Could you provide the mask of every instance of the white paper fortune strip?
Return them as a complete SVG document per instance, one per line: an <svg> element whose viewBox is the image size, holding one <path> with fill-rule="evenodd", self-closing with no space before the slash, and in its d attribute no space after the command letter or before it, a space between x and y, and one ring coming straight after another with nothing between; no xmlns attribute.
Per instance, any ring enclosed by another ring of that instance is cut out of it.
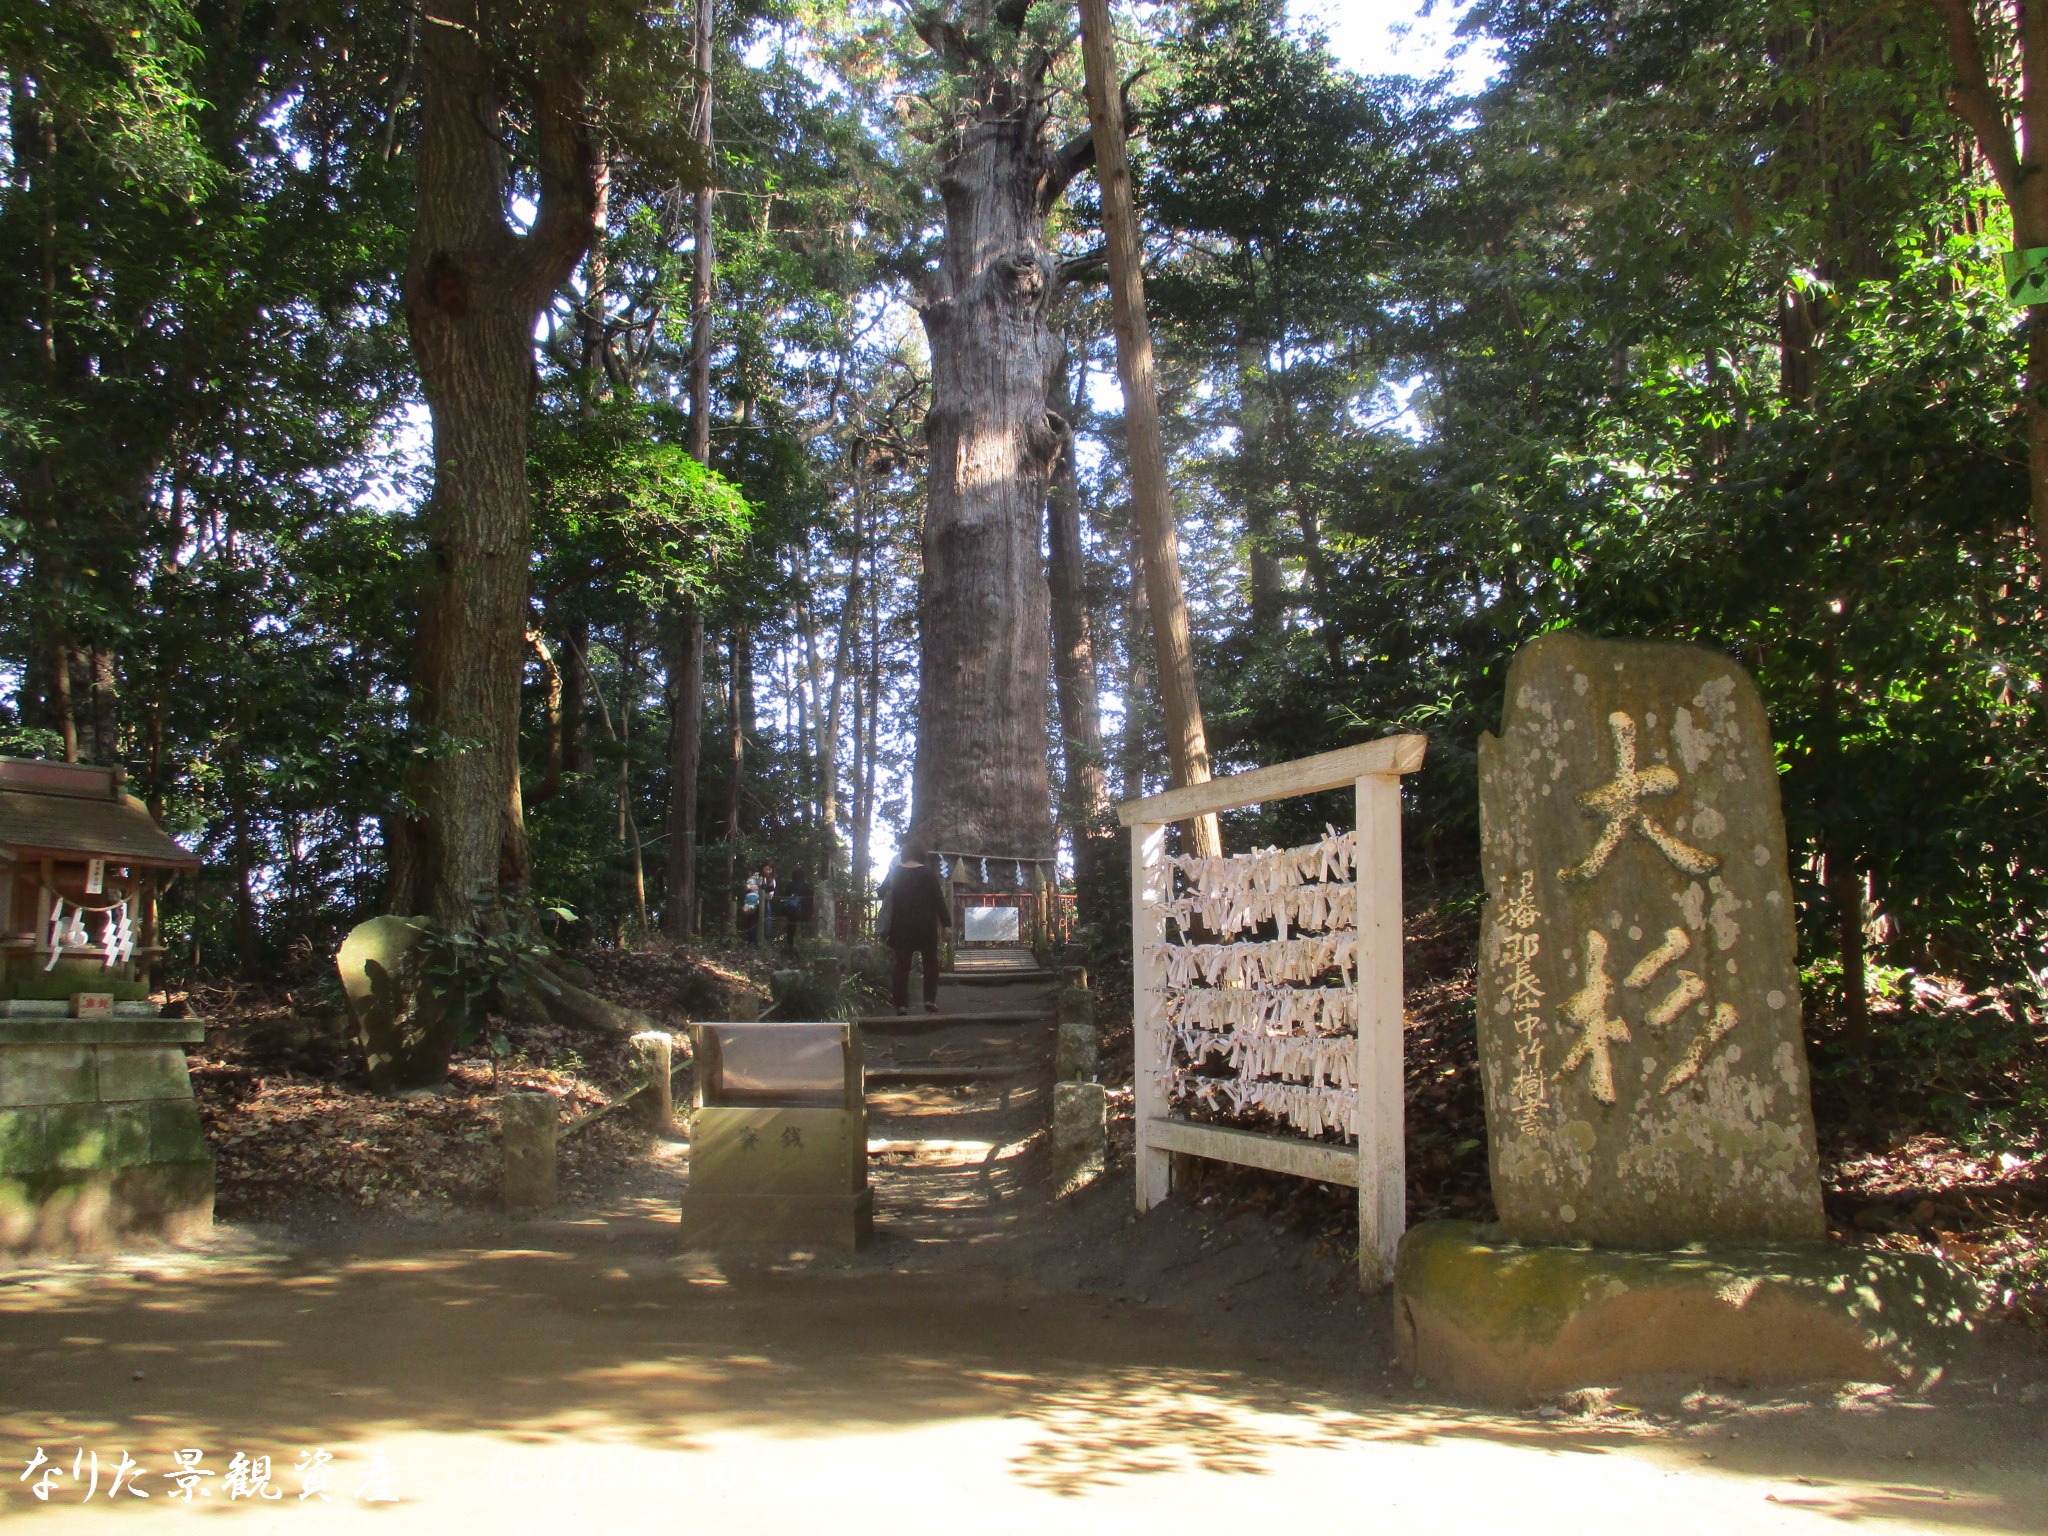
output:
<svg viewBox="0 0 2048 1536"><path fill-rule="evenodd" d="M1162 909L1184 936L1199 928L1225 939L1272 920L1284 924L1282 931L1306 932L1356 927L1356 886L1350 883L1331 882L1287 887L1275 891L1243 890L1228 895L1186 894L1162 904Z"/></svg>
<svg viewBox="0 0 2048 1536"><path fill-rule="evenodd" d="M1349 981L1356 958L1356 933L1352 931L1307 936L1302 938L1248 943L1159 945L1149 951L1159 961L1167 988L1178 990L1200 983L1213 987L1247 988L1280 983L1313 984L1337 968Z"/></svg>
<svg viewBox="0 0 2048 1536"><path fill-rule="evenodd" d="M1356 840L1355 833L1339 833L1329 827L1324 838L1316 843L1288 849L1269 848L1244 854L1212 858L1169 858L1166 865L1194 891L1221 895L1236 889L1272 891L1305 881L1349 880L1352 876Z"/></svg>
<svg viewBox="0 0 2048 1536"><path fill-rule="evenodd" d="M1186 1073L1164 1074L1170 1098L1194 1100L1210 1110L1239 1115L1255 1110L1272 1114L1311 1138L1330 1130L1339 1130L1350 1136L1356 1136L1357 1095L1354 1089L1225 1077L1207 1077Z"/></svg>
<svg viewBox="0 0 2048 1536"><path fill-rule="evenodd" d="M1354 1035L1356 1012L1355 994L1350 988L1261 986L1252 988L1195 988L1157 992L1162 1016L1170 1027L1234 1033L1319 1035Z"/></svg>
<svg viewBox="0 0 2048 1536"><path fill-rule="evenodd" d="M1356 1044L1351 1037L1262 1036L1216 1032L1180 1027L1173 1031L1174 1040L1190 1065L1199 1065L1212 1056L1221 1058L1243 1079L1278 1078L1350 1088L1355 1086Z"/></svg>

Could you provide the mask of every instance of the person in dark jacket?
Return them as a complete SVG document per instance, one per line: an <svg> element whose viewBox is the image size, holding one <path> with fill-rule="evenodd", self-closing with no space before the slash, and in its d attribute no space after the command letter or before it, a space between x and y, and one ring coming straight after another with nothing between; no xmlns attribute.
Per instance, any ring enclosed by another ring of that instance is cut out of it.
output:
<svg viewBox="0 0 2048 1536"><path fill-rule="evenodd" d="M815 891L804 868L798 865L793 871L790 881L777 898L777 914L783 921L783 941L789 954L795 954L800 926L812 920L815 910Z"/></svg>
<svg viewBox="0 0 2048 1536"><path fill-rule="evenodd" d="M906 845L885 884L884 895L889 907L889 920L884 938L893 951L892 999L898 1015L909 1013L909 976L913 957L922 955L924 1004L926 1013L938 1013L939 945L941 930L951 928L949 896L935 869L926 863L922 849Z"/></svg>

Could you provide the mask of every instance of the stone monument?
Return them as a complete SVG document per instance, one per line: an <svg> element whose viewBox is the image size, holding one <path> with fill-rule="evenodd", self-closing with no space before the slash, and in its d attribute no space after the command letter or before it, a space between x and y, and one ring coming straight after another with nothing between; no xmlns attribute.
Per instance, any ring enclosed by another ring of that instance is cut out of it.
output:
<svg viewBox="0 0 2048 1536"><path fill-rule="evenodd" d="M1478 977L1478 1021L1496 1205L1507 1233L1522 1240L1672 1247L1695 1241L1813 1242L1825 1236L1801 1019L1794 916L1778 784L1767 720L1754 684L1733 661L1695 646L1593 640L1566 631L1525 646L1510 668L1502 733L1480 741L1482 864L1488 896Z"/></svg>
<svg viewBox="0 0 2048 1536"><path fill-rule="evenodd" d="M1397 1340L1412 1368L1436 1384L1495 1399L1663 1376L1781 1382L1908 1379L1942 1364L1968 1325L1968 1287L1932 1256L1827 1248L1796 965L1796 932L1775 763L1765 712L1753 681L1726 656L1695 646L1600 640L1566 632L1544 636L1520 650L1508 673L1502 732L1479 743L1481 846L1487 897L1478 968L1477 1021L1498 1226L1426 1221L1404 1238L1395 1275Z"/></svg>

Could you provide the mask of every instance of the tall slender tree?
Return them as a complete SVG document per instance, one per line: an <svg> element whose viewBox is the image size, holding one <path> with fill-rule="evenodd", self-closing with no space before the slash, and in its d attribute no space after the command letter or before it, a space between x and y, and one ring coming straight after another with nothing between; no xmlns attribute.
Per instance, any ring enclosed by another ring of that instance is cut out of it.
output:
<svg viewBox="0 0 2048 1536"><path fill-rule="evenodd" d="M705 628L701 605L693 598L671 620L673 638L668 664L672 702L666 905L662 927L672 939L687 939L696 932L699 777L703 711ZM703 175L694 195L692 304L690 355L690 448L699 465L710 466L711 374L715 196L711 172L714 143L713 114L714 0L695 0L694 49L698 88L693 117L693 137L703 156Z"/></svg>
<svg viewBox="0 0 2048 1536"><path fill-rule="evenodd" d="M1175 787L1207 782L1211 773L1205 724L1195 678L1192 641L1161 428L1150 327L1146 309L1140 233L1137 222L1108 0L1080 0L1082 49L1104 229L1136 524L1143 546L1171 778ZM1194 852L1213 858L1222 852L1218 822L1214 814L1195 818L1187 827Z"/></svg>

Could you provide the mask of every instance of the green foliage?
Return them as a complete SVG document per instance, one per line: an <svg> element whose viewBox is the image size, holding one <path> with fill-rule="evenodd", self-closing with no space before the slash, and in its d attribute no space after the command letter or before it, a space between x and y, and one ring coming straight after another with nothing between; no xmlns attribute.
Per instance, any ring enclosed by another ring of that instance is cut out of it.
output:
<svg viewBox="0 0 2048 1536"><path fill-rule="evenodd" d="M412 954L419 982L449 1025L451 1042L458 1048L471 1044L480 1034L492 1009L502 1009L509 998L540 1004L544 998L562 994L545 965L554 949L534 934L518 929L489 933L471 928L448 928L422 918L420 939Z"/></svg>
<svg viewBox="0 0 2048 1536"><path fill-rule="evenodd" d="M604 402L586 417L547 412L536 420L530 446L530 482L536 508L536 540L542 549L539 583L545 587L574 579L655 611L669 604L700 600L712 589L714 567L738 556L754 515L740 491L667 435L683 425L670 412L617 400Z"/></svg>

